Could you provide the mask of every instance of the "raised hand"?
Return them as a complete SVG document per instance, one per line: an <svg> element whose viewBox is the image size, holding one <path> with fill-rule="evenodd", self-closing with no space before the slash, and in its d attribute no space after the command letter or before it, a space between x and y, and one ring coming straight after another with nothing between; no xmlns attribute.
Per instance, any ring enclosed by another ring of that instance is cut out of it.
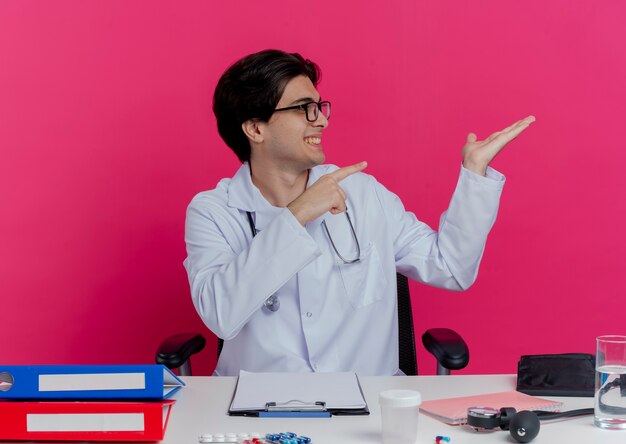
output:
<svg viewBox="0 0 626 444"><path fill-rule="evenodd" d="M299 222L303 225L317 218L329 210L333 214L337 214L346 210L345 200L347 195L339 185L340 181L353 174L363 170L367 166L367 162L362 162L357 164L342 168L321 177L310 187L305 190L299 197L290 203L287 207L294 215Z"/></svg>
<svg viewBox="0 0 626 444"><path fill-rule="evenodd" d="M535 116L529 116L514 123L508 127L492 134L486 139L482 141L477 141L477 136L473 133L468 134L466 143L462 149L463 163L464 167L476 173L484 176L488 165L503 148L529 126L535 120Z"/></svg>

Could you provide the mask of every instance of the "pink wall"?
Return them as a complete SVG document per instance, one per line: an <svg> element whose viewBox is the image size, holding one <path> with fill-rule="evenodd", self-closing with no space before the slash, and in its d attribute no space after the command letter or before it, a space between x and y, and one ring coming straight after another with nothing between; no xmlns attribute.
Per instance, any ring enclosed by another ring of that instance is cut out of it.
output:
<svg viewBox="0 0 626 444"><path fill-rule="evenodd" d="M592 350L596 334L626 332L625 313L626 189L626 36L623 25L626 9L622 1L572 2L568 0L509 2L494 0L480 2L392 0L381 6L360 1L357 8L335 0L254 2L3 1L0 5L0 334L0 363L87 363L150 362L160 338L178 331L204 330L192 306L182 263L185 256L183 233L185 208L192 196L234 172L239 163L218 137L210 107L211 94L221 71L238 57L270 46L300 52L323 67L322 96L333 101L334 109L326 145L329 162L342 165L368 159L370 172L402 197L407 207L435 227L450 197L459 168L461 146L469 130L483 137L528 114L537 115L537 123L493 162L508 177L499 217L490 239L477 284L466 293L454 294L413 284L417 330L439 325L455 326L470 342L473 358L467 373L514 372L519 354ZM195 364L199 374L210 374L215 363L214 338L209 334L211 346ZM435 363L420 350L421 373L432 373Z"/></svg>

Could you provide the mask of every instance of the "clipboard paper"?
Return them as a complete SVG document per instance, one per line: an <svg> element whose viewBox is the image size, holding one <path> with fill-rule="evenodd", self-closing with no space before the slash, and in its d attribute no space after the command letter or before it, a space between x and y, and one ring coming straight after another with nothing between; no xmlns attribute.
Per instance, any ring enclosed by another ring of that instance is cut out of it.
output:
<svg viewBox="0 0 626 444"><path fill-rule="evenodd" d="M241 370L239 376L238 381L229 410L229 415L256 416L261 412L271 411L268 406L278 407L278 410L299 412L310 411L313 407L324 406L327 411L335 415L349 415L370 414L356 374L348 372L334 373L255 373Z"/></svg>
<svg viewBox="0 0 626 444"><path fill-rule="evenodd" d="M467 409L470 407L491 407L497 409L504 407L514 407L517 411L524 410L536 410L552 412L561 410L563 403L552 401L536 397L515 391L508 391L489 394L424 401L420 406L420 411L438 420L451 425L459 425L467 423Z"/></svg>

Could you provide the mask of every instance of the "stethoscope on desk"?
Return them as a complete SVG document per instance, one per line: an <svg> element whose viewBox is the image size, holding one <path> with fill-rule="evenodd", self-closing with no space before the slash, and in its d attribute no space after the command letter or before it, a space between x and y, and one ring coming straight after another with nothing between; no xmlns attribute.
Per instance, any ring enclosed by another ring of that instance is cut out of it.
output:
<svg viewBox="0 0 626 444"><path fill-rule="evenodd" d="M594 414L594 408L587 408L561 412L535 411L524 411L518 412L513 408L505 407L498 410L490 407L470 407L467 411L467 424L474 430L478 432L488 431L497 429L508 430L513 439L520 443L527 443L531 441L538 435L540 428L540 421ZM605 396L613 390L619 388L620 392L620 398L626 397L626 375L621 375L616 379L602 386L596 396L597 407L601 414L626 415L626 408L605 403Z"/></svg>
<svg viewBox="0 0 626 444"><path fill-rule="evenodd" d="M338 257L342 260L344 264L351 264L359 261L361 255L360 246L350 217L347 210L344 213L348 221L351 230L352 236L355 242L357 251L357 257L354 259L345 259L339 252L336 247L325 221L322 221L322 225L328 237L332 247ZM264 307L271 312L276 312L280 307L280 299L274 294L265 300ZM247 211L247 215L253 238L257 235L257 230L251 212Z"/></svg>

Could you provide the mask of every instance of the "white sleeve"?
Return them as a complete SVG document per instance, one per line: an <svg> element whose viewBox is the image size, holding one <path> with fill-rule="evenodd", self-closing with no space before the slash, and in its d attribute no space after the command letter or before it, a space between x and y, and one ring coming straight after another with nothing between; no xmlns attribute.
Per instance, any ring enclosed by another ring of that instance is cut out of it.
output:
<svg viewBox="0 0 626 444"><path fill-rule="evenodd" d="M220 338L229 339L235 336L255 312L261 308L265 300L280 288L299 271L321 254L316 243L288 209L284 209L274 220L247 245L233 248L224 233L232 240L236 230L228 222L229 215L223 214L219 209L211 210L192 201L187 212L185 235L188 256L184 264L188 274L193 302L204 323Z"/></svg>
<svg viewBox="0 0 626 444"><path fill-rule="evenodd" d="M459 178L447 211L443 213L440 219L439 232L434 231L427 225L416 218L414 214L406 211L399 198L380 185L377 188L378 197L386 211L389 227L393 234L394 248L397 271L412 279L437 287L453 290L465 290L473 284L476 278L488 234L495 221L505 179L503 175L488 167L487 177L480 176L462 167Z"/></svg>

